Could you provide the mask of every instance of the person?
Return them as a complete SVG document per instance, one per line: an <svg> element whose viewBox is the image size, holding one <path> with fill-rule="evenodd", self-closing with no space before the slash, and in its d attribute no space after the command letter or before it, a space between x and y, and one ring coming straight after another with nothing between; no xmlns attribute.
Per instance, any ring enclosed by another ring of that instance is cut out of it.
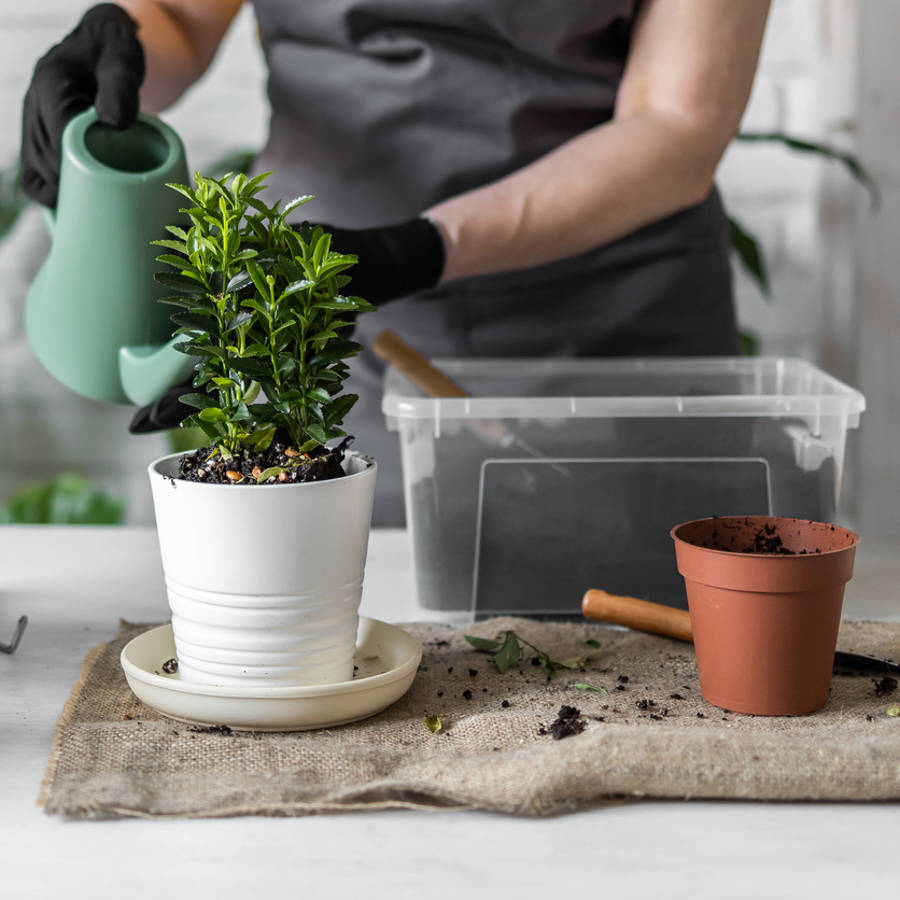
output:
<svg viewBox="0 0 900 900"><path fill-rule="evenodd" d="M358 322L356 338L368 349L376 333L390 327L427 357L504 357L731 354L738 351L728 255L728 223L713 181L717 164L737 129L752 85L770 0L489 0L253 0L268 71L270 134L254 168L274 173L269 182L274 197L314 192L317 221L330 223L336 249L359 255L351 289L379 307ZM243 0L124 0L92 7L71 34L39 60L23 106L22 185L27 194L50 206L56 202L61 131L72 114L94 102L101 121L118 128L129 125L139 108L162 112L206 71ZM404 516L397 438L387 432L380 409L382 364L367 349L354 361L350 387L361 397L351 417L357 447L380 460L375 524L401 524ZM173 426L186 412L174 392L137 414L133 430Z"/></svg>

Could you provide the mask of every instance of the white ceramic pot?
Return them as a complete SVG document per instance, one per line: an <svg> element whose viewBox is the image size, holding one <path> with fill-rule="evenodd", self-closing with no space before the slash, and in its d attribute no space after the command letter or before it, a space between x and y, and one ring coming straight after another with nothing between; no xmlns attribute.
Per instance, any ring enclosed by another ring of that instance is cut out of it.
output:
<svg viewBox="0 0 900 900"><path fill-rule="evenodd" d="M352 676L359 608L374 494L376 463L365 456L349 452L344 459L344 478L288 485L216 485L171 479L181 454L168 455L150 464L149 471L180 677L195 683L230 685L313 685L349 680Z"/></svg>

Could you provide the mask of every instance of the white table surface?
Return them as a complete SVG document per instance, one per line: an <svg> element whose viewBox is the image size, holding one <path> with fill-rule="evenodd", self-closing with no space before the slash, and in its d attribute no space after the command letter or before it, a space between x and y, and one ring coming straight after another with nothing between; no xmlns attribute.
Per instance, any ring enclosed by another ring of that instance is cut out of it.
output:
<svg viewBox="0 0 900 900"><path fill-rule="evenodd" d="M80 822L45 815L35 804L56 721L89 647L113 637L120 615L136 622L168 619L159 557L153 529L7 527L0 529L0 640L8 640L16 618L25 612L31 621L15 656L0 655L0 898L97 898L240 897L501 897L710 898L852 897L868 900L900 896L900 804L814 804L641 802L607 806L551 820L528 820L474 812L388 812L285 819L127 820ZM362 613L391 621L414 619L409 558L404 531L378 530L372 533ZM900 554L860 555L844 608L847 615L900 619Z"/></svg>

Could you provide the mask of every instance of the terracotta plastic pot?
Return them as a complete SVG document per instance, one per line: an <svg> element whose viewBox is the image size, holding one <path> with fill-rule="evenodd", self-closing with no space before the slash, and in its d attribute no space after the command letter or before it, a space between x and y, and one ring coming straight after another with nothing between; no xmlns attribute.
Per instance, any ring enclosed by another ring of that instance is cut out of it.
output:
<svg viewBox="0 0 900 900"><path fill-rule="evenodd" d="M707 702L732 711L764 715L802 715L820 708L827 702L845 585L852 575L857 535L837 525L770 516L704 518L676 526L670 532L675 544L678 569L685 579L702 693Z"/></svg>

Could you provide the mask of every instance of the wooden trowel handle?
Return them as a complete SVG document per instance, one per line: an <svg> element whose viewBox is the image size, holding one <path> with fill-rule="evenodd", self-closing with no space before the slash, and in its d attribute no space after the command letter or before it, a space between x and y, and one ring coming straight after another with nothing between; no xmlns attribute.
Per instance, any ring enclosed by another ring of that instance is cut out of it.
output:
<svg viewBox="0 0 900 900"><path fill-rule="evenodd" d="M614 595L601 590L591 589L585 593L582 604L583 615L587 618L621 625L634 629L654 633L692 643L692 633L690 616L687 611L627 596Z"/></svg>
<svg viewBox="0 0 900 900"><path fill-rule="evenodd" d="M409 346L396 334L388 329L378 335L373 342L372 349L379 357L392 365L428 396L435 397L469 397L467 393L451 379L432 365L423 355Z"/></svg>

